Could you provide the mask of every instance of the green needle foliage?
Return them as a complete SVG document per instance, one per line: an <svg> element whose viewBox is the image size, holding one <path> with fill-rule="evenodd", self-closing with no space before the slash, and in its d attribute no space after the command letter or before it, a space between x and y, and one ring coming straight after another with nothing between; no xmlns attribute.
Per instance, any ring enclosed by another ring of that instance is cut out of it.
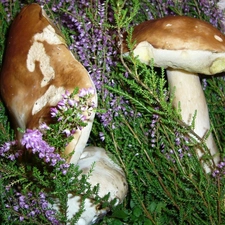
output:
<svg viewBox="0 0 225 225"><path fill-rule="evenodd" d="M153 68L140 65L137 60L134 71L132 75L125 79L122 72L117 72L114 77L123 82L124 85L129 87L129 91L125 91L121 86L114 88L108 87L109 89L126 98L131 102L134 110L136 110L132 118L121 115L114 120L116 129L110 131L111 137L106 136L106 144L110 150L117 154L124 166L130 186L130 202L133 206L132 210L141 211L140 216L136 215L135 224L221 224L224 219L224 207L223 203L224 189L224 179L218 180L205 173L200 162L196 155L195 150L200 144L206 152L204 144L191 138L189 128L183 124L178 115L171 105L171 100L168 100L165 86L166 82L163 74L156 73ZM124 220L130 225L134 218L124 214ZM146 79L140 79L140 74L144 74ZM134 76L137 68L139 75Z"/></svg>
<svg viewBox="0 0 225 225"><path fill-rule="evenodd" d="M224 176L220 179L215 179L209 174L205 174L201 163L196 154L196 148L201 148L204 152L208 151L203 139L202 141L198 136L192 132L195 118L193 118L193 126L189 127L183 123L179 114L172 106L172 96L169 100L169 94L164 72L149 66L142 65L138 60L131 56L127 62L121 54L121 65L118 66L113 77L118 85L113 87L106 86L110 91L122 96L130 102L129 106L134 112L133 117L120 115L114 119L114 126L117 128L110 131L110 138L105 131L105 142L109 149L117 155L125 169L130 187L130 194L127 199L127 207L132 211L127 211L120 213L118 209L113 215L116 218L123 218L124 224L223 224L224 218ZM223 135L224 107L224 78L211 78L205 90L209 108L213 130L223 159L224 152ZM119 8L123 4L117 4L118 8L114 8L119 37L128 26L129 20L125 18L122 22L120 13L128 13ZM180 11L182 2L176 2L176 8L170 8L179 15L184 15ZM192 16L201 13L197 17L207 20L210 19L199 10L189 16ZM189 1L191 7L200 7L196 1ZM129 34L133 32L131 28L128 32L127 42L129 42ZM132 49L133 42L129 44L128 48ZM107 222L114 224L115 221L111 219ZM150 2L145 4L153 6ZM124 75L129 72L129 76ZM120 221L116 224L122 224ZM154 10L150 11L154 14Z"/></svg>

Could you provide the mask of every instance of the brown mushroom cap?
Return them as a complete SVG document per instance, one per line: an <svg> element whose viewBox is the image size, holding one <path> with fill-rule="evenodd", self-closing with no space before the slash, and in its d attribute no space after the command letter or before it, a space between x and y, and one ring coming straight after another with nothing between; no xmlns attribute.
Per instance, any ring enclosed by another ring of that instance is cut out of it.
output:
<svg viewBox="0 0 225 225"><path fill-rule="evenodd" d="M137 44L144 41L151 43L154 48L157 48L171 50L202 50L216 52L225 52L225 37L219 30L214 27L209 23L195 18L184 16L168 16L163 18L152 20L146 21L136 26L132 34L132 39L136 41ZM127 52L129 50L125 44L124 48L124 52Z"/></svg>
<svg viewBox="0 0 225 225"><path fill-rule="evenodd" d="M95 88L91 78L86 70L74 57L67 47L62 35L47 16L43 9L37 4L31 4L24 7L13 22L10 28L1 73L1 80L0 85L2 97L9 111L15 130L19 127L23 129L29 128L32 129L38 128L41 123L46 122L47 124L51 122L50 111L50 107L56 105L58 101L62 98L62 94L67 90L71 93L75 87L82 89ZM86 132L86 136L82 143L83 149L89 136L94 113L90 117L90 125ZM78 133L76 139L80 141L82 132ZM93 100L97 105L97 97L95 93ZM70 150L72 152L73 146Z"/></svg>
<svg viewBox="0 0 225 225"><path fill-rule="evenodd" d="M209 75L219 73L225 71L225 36L218 30L210 24L195 18L184 16L168 16L163 18L144 22L134 27L132 35L132 39L136 44L133 50L135 56L138 56L141 61L148 64L151 59L154 59L155 66L167 68L171 68L184 70L188 72L208 74ZM126 43L124 41L123 45L123 52L126 53L129 51ZM126 39L126 33L124 36L124 40Z"/></svg>

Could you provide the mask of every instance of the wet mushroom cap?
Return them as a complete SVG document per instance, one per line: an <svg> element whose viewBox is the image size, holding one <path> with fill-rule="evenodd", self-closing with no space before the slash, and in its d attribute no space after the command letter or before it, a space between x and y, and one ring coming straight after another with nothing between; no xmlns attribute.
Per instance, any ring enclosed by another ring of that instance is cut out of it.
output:
<svg viewBox="0 0 225 225"><path fill-rule="evenodd" d="M187 71L208 74L213 74L221 72L225 70L225 36L217 29L209 23L198 19L185 16L169 16L154 20L146 21L134 27L132 34L132 41L135 41L134 54L139 56L141 51L144 56L140 56L140 60L146 63L149 63L150 58L154 58L156 66L167 68L182 69ZM123 53L130 52L124 40L123 47ZM123 39L126 40L126 33ZM143 53L143 49L145 49L146 53Z"/></svg>
<svg viewBox="0 0 225 225"><path fill-rule="evenodd" d="M86 69L75 58L68 48L62 35L55 25L51 21L47 16L43 9L37 4L31 4L24 7L14 20L10 28L7 41L6 49L3 61L3 66L1 72L1 81L0 83L1 95L10 114L15 130L19 127L23 129L37 129L41 123L46 122L47 124L51 122L50 112L50 108L56 105L61 98L63 93L67 90L71 93L77 87L81 89L95 88L91 78ZM90 117L89 127L84 131L87 133L82 136L81 132L77 132L75 138L81 144L79 148L84 148L88 139L94 115L94 112ZM96 90L92 100L97 106L97 97ZM69 147L66 151L67 154L74 149ZM73 146L77 146L77 143L72 143ZM18 132L17 136L21 135Z"/></svg>
<svg viewBox="0 0 225 225"><path fill-rule="evenodd" d="M156 48L172 50L182 50L186 49L197 50L208 50L214 52L225 52L225 38L223 34L209 23L195 18L184 16L168 16L158 19L146 21L136 26L132 34L132 39L136 41L137 44L144 41L148 41L150 43ZM128 51L127 47L125 47L124 52Z"/></svg>

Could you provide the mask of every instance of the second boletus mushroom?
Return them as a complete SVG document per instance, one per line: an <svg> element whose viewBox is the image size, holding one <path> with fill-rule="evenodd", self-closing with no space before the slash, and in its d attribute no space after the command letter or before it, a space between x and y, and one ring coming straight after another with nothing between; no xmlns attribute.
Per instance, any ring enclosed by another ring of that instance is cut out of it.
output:
<svg viewBox="0 0 225 225"><path fill-rule="evenodd" d="M167 69L167 77L170 90L175 89L173 104L177 109L180 103L182 120L189 126L193 120L194 115L196 114L194 131L200 138L204 138L206 134L210 129L210 122L207 104L198 74L211 75L225 71L225 36L217 29L210 24L204 21L198 19L185 16L168 16L163 18L143 22L135 27L132 33L132 41L136 42L133 50L134 56L138 56L142 63L149 64L152 58L155 66ZM212 134L211 133L205 141L212 157L211 163L203 165L206 172L211 172L213 164L218 164L220 157ZM124 41L123 46L123 53L125 54L129 52L127 45ZM200 159L205 154L202 150L197 149L197 153Z"/></svg>

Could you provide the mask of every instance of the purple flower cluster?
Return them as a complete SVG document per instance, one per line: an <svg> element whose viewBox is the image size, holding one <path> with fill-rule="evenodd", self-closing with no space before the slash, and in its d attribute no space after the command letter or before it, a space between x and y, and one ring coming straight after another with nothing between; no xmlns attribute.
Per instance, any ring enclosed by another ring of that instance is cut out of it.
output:
<svg viewBox="0 0 225 225"><path fill-rule="evenodd" d="M80 130L87 125L89 118L93 111L96 107L95 103L91 101L91 100L95 93L95 91L92 87L87 89L80 89L78 94L79 100L76 100L73 95L73 92L71 95L67 90L64 95L63 93L63 98L58 102L56 107L53 107L49 110L51 110L51 116L52 118L56 118L59 123L61 120L60 126L60 130L59 132L63 133L68 137L74 134L78 129Z"/></svg>
<svg viewBox="0 0 225 225"><path fill-rule="evenodd" d="M37 217L41 215L45 217L51 224L57 225L61 223L56 219L56 211L52 209L49 207L50 205L47 199L47 197L45 193L41 192L40 191L39 196L35 197L30 191L27 195L23 195L23 194L19 192L15 192L14 197L15 195L15 198L11 197L7 199L6 207L8 208L12 208L17 213L14 215L18 215L20 221L23 221L30 218L39 218Z"/></svg>
<svg viewBox="0 0 225 225"><path fill-rule="evenodd" d="M150 137L151 147L153 148L155 147L156 139L156 132L157 128L156 130L156 125L159 119L159 115L157 114L153 114L152 116L152 120L150 126L151 127L150 131L150 135L151 139Z"/></svg>
<svg viewBox="0 0 225 225"><path fill-rule="evenodd" d="M12 5L15 5L17 1L18 0L11 0L13 1L5 0L1 0L0 3L3 5L4 9L5 14L6 12L6 17L5 19L8 23L12 21L13 20L15 15L13 14L12 9Z"/></svg>
<svg viewBox="0 0 225 225"><path fill-rule="evenodd" d="M175 142L174 142L177 147L179 148L178 150L179 158L181 159L185 156L191 157L191 153L189 152L188 141L189 143L189 138L187 136L183 136L185 135L178 133L180 132L175 132L176 138L175 137Z"/></svg>
<svg viewBox="0 0 225 225"><path fill-rule="evenodd" d="M173 8L175 5L175 1L173 0L158 0L157 3L153 0L151 0L147 2L139 3L141 4L140 9L143 14L146 15L147 19L149 20L157 18L160 18L168 15L172 15L174 14L172 10L170 9ZM154 11L152 10L151 10L153 6L155 9Z"/></svg>
<svg viewBox="0 0 225 225"><path fill-rule="evenodd" d="M195 17L201 17L201 19L209 19L209 21L213 26L218 27L220 28L223 33L225 31L225 27L223 23L224 19L224 15L221 9L219 9L217 3L219 1L211 0L213 1L200 0L195 3L197 4L193 4L193 1L187 0L178 1L170 0L158 0L157 3L153 0L149 0L151 1L141 3L141 10L146 15L147 19L153 19L166 16L169 15L173 15L177 14L182 15L187 15ZM156 10L150 10L153 6ZM176 8L176 11L172 10Z"/></svg>
<svg viewBox="0 0 225 225"><path fill-rule="evenodd" d="M192 156L190 152L189 153L188 141L189 140L188 137L184 136L185 135L178 133L180 132L175 132L175 136L176 136L174 141L175 145L176 151L173 149L169 149L169 151L165 152L165 148L163 151L164 151L167 158L168 159L175 163L176 162L175 158L177 158L181 160L186 156L186 157L190 157Z"/></svg>
<svg viewBox="0 0 225 225"><path fill-rule="evenodd" d="M178 159L182 159L185 155L186 156L190 157L191 155L188 150L189 150L188 146L186 145L188 142L188 138L178 132L175 132L175 138L174 142L175 144L174 149L166 149L165 146L164 142L161 143L160 147L161 153L168 159L166 160L176 163L177 158ZM153 114L150 126L150 128L145 134L149 139L150 144L149 142L151 148L155 148L156 146L157 139L160 139L161 137L157 136L157 132L158 128L157 127L160 116L157 114ZM159 108L154 108L157 110L159 110Z"/></svg>
<svg viewBox="0 0 225 225"><path fill-rule="evenodd" d="M70 130L70 124L73 124L72 127L74 128L74 120L76 123L80 130L84 124L81 124L81 122L85 122L89 116L96 106L94 104L91 100L94 94L95 94L95 90L91 88L88 89L82 89L78 91L71 94L68 91L63 94L62 99L57 105L56 107L51 109L52 117L58 118L59 124L64 124L67 129L63 129L63 131L66 135L70 135L73 131ZM44 123L40 125L39 130L35 130L27 129L23 136L21 140L21 144L26 150L30 150L33 154L38 155L38 158L42 160L51 166L56 167L65 175L70 165L65 163L65 159L55 152L55 148L49 145L43 138L45 131L53 129ZM21 222L29 217L36 217L40 215L44 215L53 224L59 224L55 218L55 211L49 209L45 194L41 192L39 198L34 198L31 192L26 195L16 192L14 196L10 198L7 207L11 208L18 213L15 214L20 216L19 219ZM11 160L15 160L18 156L22 155L22 151L13 151L18 149L18 141L12 141L4 144L0 149L0 156ZM9 184L6 188L7 192L11 187Z"/></svg>
<svg viewBox="0 0 225 225"><path fill-rule="evenodd" d="M130 118L134 118L134 112L131 108L128 112L129 103L128 101L122 98L114 95L112 99L108 99L108 104L109 104L105 113L99 114L100 118L101 116L102 125L105 127L110 126L111 129L115 129L114 118L116 117L121 113L126 116L127 115L129 115Z"/></svg>
<svg viewBox="0 0 225 225"><path fill-rule="evenodd" d="M57 163L61 164L60 166L60 170L61 168L63 174L66 174L69 164L67 164L65 163L65 159L60 156L59 154L54 152L55 150L55 148L51 146L45 141L42 138L43 134L38 130L35 130L27 129L23 136L21 140L21 144L27 149L31 149L32 153L34 154L38 154L38 157L48 163L52 166L56 166Z"/></svg>
<svg viewBox="0 0 225 225"><path fill-rule="evenodd" d="M220 8L219 10L219 8L216 1L210 1L202 0L200 1L199 2L199 9L201 10L201 14L209 18L209 21L213 26L218 27L218 25L221 31L221 32L225 32L225 27L222 21L224 21L224 14Z"/></svg>
<svg viewBox="0 0 225 225"><path fill-rule="evenodd" d="M14 140L15 141L7 142L2 146L0 148L0 157L3 157L9 159L13 161L14 160L20 156L22 155L22 151L20 150L18 150L18 142Z"/></svg>
<svg viewBox="0 0 225 225"><path fill-rule="evenodd" d="M221 160L220 162L217 166L217 168L213 171L212 176L216 178L217 177L218 178L223 176L224 178L225 172L225 157L222 162Z"/></svg>

